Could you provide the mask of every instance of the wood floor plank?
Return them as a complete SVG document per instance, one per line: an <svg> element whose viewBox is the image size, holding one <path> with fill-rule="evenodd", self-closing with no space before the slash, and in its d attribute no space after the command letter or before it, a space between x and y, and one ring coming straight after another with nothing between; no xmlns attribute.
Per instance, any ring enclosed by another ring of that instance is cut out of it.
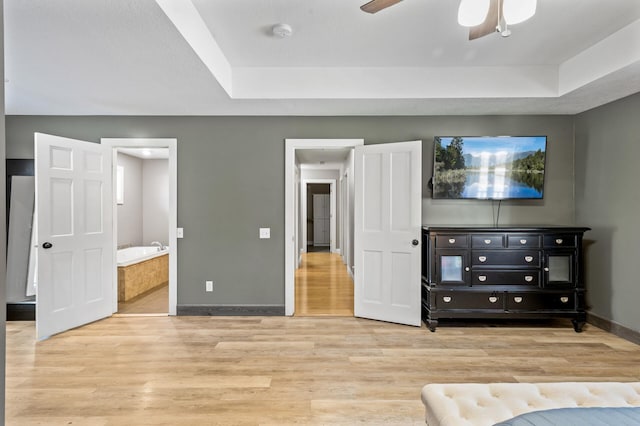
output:
<svg viewBox="0 0 640 426"><path fill-rule="evenodd" d="M424 414L419 392L424 384L460 382L640 381L640 347L590 325L581 334L574 333L568 320L551 326L475 324L469 327L442 324L434 334L429 330L355 318L355 317L114 317L36 343L33 322L7 322L6 425L290 425L424 425Z"/></svg>
<svg viewBox="0 0 640 426"><path fill-rule="evenodd" d="M354 316L353 282L340 255L326 252L303 252L301 266L295 271L295 316Z"/></svg>

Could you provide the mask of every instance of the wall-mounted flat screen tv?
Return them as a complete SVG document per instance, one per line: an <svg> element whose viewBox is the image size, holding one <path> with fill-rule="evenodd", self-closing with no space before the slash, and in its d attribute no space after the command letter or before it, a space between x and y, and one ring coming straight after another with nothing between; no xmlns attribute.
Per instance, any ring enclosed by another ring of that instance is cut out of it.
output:
<svg viewBox="0 0 640 426"><path fill-rule="evenodd" d="M457 136L451 137L437 136L434 141L433 199L480 199L495 200L518 199L543 199L546 147L546 136L510 136L480 137Z"/></svg>

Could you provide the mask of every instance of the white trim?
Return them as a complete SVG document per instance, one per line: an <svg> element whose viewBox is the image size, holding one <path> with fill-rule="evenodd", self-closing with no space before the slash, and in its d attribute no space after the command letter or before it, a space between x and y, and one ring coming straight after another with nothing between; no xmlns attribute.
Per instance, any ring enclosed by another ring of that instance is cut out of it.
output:
<svg viewBox="0 0 640 426"><path fill-rule="evenodd" d="M168 311L169 315L176 315L177 311L177 237L176 233L177 229L177 139L173 138L101 138L101 144L111 147L113 152L113 178L115 184L115 168L117 165L117 148L122 147L126 147L169 148L169 239L168 243L169 247L169 290ZM114 239L117 235L117 207L114 197L113 206L113 227ZM117 269L114 271L114 293L113 312L117 312ZM116 247L114 243L114 260ZM114 268L118 268L115 264Z"/></svg>
<svg viewBox="0 0 640 426"><path fill-rule="evenodd" d="M295 154L296 149L344 148L364 145L364 139L285 139L285 266L285 315L292 316L295 311L295 262L297 254L295 252L295 212L295 205L294 190L296 189L295 180L295 167L296 163Z"/></svg>
<svg viewBox="0 0 640 426"><path fill-rule="evenodd" d="M347 266L347 270L352 279L352 282L355 282L355 279L354 274L352 269L348 264Z"/></svg>
<svg viewBox="0 0 640 426"><path fill-rule="evenodd" d="M341 255L341 250L342 249L338 248L336 250L335 248L335 253L339 255Z"/></svg>

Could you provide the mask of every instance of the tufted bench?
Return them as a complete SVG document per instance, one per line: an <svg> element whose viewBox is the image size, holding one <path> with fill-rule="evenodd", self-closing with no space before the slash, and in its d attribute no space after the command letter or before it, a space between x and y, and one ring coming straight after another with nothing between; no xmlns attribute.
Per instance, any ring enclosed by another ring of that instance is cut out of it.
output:
<svg viewBox="0 0 640 426"><path fill-rule="evenodd" d="M576 407L640 407L640 382L627 383L613 382L563 382L559 383L502 383L480 384L429 384L422 388L422 400L426 409L426 423L430 426L474 426L491 425L531 411Z"/></svg>

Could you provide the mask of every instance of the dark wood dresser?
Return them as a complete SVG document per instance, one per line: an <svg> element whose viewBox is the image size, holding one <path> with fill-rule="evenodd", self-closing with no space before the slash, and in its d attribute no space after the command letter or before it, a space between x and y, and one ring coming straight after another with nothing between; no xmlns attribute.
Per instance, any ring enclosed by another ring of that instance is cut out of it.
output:
<svg viewBox="0 0 640 426"><path fill-rule="evenodd" d="M575 332L580 332L586 320L585 303L585 291L582 262L582 235L591 228L583 227L438 227L423 227L422 292L422 319L431 331L435 331L440 318L478 318L482 319L509 318L517 319L531 318L571 317Z"/></svg>

